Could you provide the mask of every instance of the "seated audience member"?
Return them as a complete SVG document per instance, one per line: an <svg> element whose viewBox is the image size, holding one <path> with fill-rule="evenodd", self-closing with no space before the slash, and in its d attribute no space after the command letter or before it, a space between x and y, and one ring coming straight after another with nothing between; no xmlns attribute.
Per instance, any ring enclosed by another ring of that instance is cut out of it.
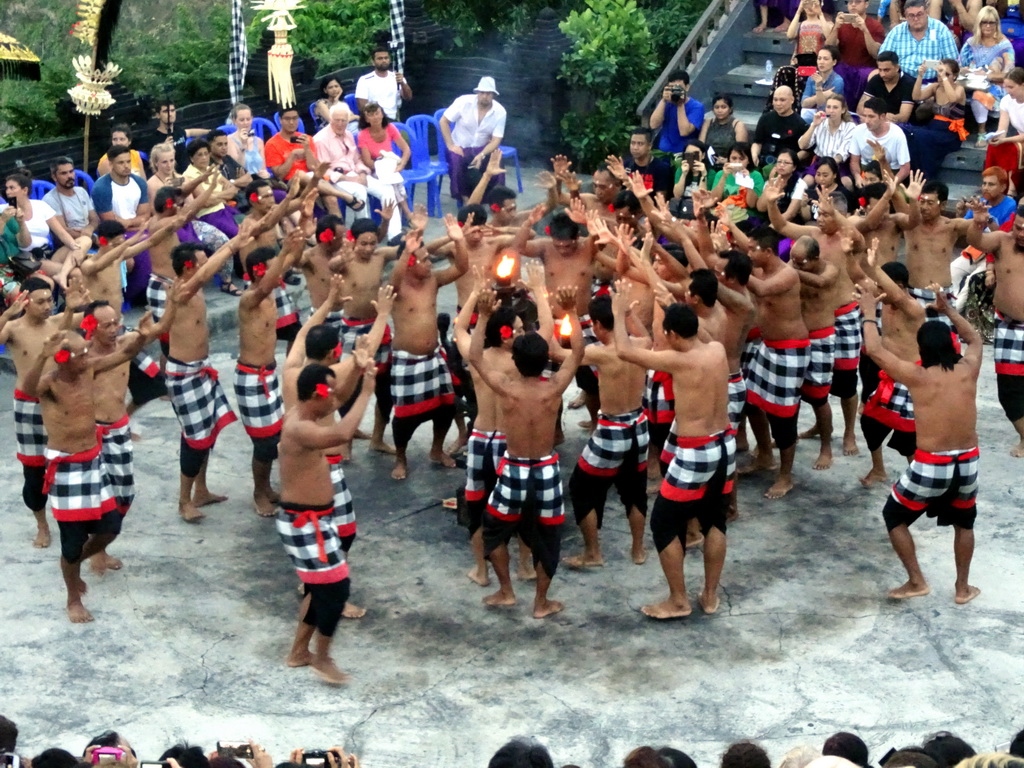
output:
<svg viewBox="0 0 1024 768"><path fill-rule="evenodd" d="M478 180L468 178L470 170L482 171L491 153L499 147L506 130L507 110L494 98L499 94L493 77L483 76L472 94L459 95L445 110L439 122L440 132L445 144L449 171L451 196L460 203L472 193ZM379 136L379 141L384 141L383 129L388 125L388 114L384 113L384 122L374 116L373 129L375 137ZM367 104L360 106L360 128L364 129L371 125L364 120ZM504 173L495 175L492 179L493 185L504 185Z"/></svg>
<svg viewBox="0 0 1024 768"><path fill-rule="evenodd" d="M690 756L680 750L667 746L663 746L657 750L658 755L662 758L665 763L665 768L697 768L696 764Z"/></svg>
<svg viewBox="0 0 1024 768"><path fill-rule="evenodd" d="M802 101L801 117L805 122L810 123L816 113L822 109L827 99L834 95L845 95L845 84L834 68L837 60L838 52L834 46L825 46L817 53L817 71L807 81L803 94Z"/></svg>
<svg viewBox="0 0 1024 768"><path fill-rule="evenodd" d="M867 101L862 110L862 123L855 128L851 136L850 159L850 169L856 186L863 186L860 177L861 164L871 159L885 163L901 182L910 174L910 157L906 136L900 127L890 123L885 103L880 99L872 98ZM881 145L883 154L879 156L872 144Z"/></svg>
<svg viewBox="0 0 1024 768"><path fill-rule="evenodd" d="M18 734L19 732L16 724L12 721L4 716L0 715L0 753L5 753L12 754L16 751Z"/></svg>
<svg viewBox="0 0 1024 768"><path fill-rule="evenodd" d="M957 55L957 43L949 29L944 23L929 16L926 7L927 0L906 0L904 7L904 21L892 27L880 46L880 52L892 51L897 53L902 71L912 77L916 75L919 68L924 61L938 61L944 59L955 59ZM926 80L936 78L936 71L929 69L924 72Z"/></svg>
<svg viewBox="0 0 1024 768"><path fill-rule="evenodd" d="M352 117L348 105L342 102L331 107L329 124L314 136L318 160L331 164L325 178L355 198L355 202L348 207L355 212L355 218L366 218L370 215L366 204L369 194L382 200L394 198L393 187L381 184L372 174L372 170L363 162L356 138L347 130Z"/></svg>
<svg viewBox="0 0 1024 768"><path fill-rule="evenodd" d="M694 142L685 151L680 162L680 167L675 174L675 181L672 192L672 198L686 200L691 199L695 190L708 188L709 175L704 148L702 142Z"/></svg>
<svg viewBox="0 0 1024 768"><path fill-rule="evenodd" d="M50 169L55 188L43 195L43 202L50 206L57 214L61 223L73 238L86 238L91 244L92 235L99 220L89 193L84 187L78 186L73 162L70 158L62 157L51 162Z"/></svg>
<svg viewBox="0 0 1024 768"><path fill-rule="evenodd" d="M806 745L802 745L790 749L783 757L777 768L805 768L816 760L822 756L815 748Z"/></svg>
<svg viewBox="0 0 1024 768"><path fill-rule="evenodd" d="M725 164L729 150L736 142L748 142L748 130L743 122L734 116L734 108L731 96L724 94L716 94L712 100L712 114L706 118L701 129L699 141L714 151L713 167L720 168Z"/></svg>
<svg viewBox="0 0 1024 768"><path fill-rule="evenodd" d="M207 135L206 140L209 145L210 153L209 163L219 168L221 177L235 188L236 197L240 198L240 192L253 180L253 176L231 157L229 151L229 138L227 133L220 129L215 129Z"/></svg>
<svg viewBox="0 0 1024 768"><path fill-rule="evenodd" d="M62 223L56 211L42 200L34 200L30 198L32 179L28 169L20 169L6 177L5 193L11 207L20 212L23 224L31 238L29 245L20 247L21 253L41 261L41 269L47 275L56 279L62 288L67 289L67 275L75 264L91 247L91 238L81 237L77 239L71 235ZM61 244L55 249L50 245L51 233L55 243Z"/></svg>
<svg viewBox="0 0 1024 768"><path fill-rule="evenodd" d="M24 215L18 210L16 206L0 204L0 265L7 265L21 253L23 248L30 247L31 237L27 228L24 224Z"/></svg>
<svg viewBox="0 0 1024 768"><path fill-rule="evenodd" d="M132 132L130 126L125 123L116 123L111 130L110 146L123 146L131 148L132 138ZM140 153L132 148L131 153L131 164L132 172L140 176L145 176L145 165ZM97 177L108 174L110 170L108 157L105 153L99 160L96 173Z"/></svg>
<svg viewBox="0 0 1024 768"><path fill-rule="evenodd" d="M1011 751L1009 754L1005 753L985 753L968 758L962 762L958 768L1024 768L1024 758L1022 758L1012 751L1014 747L1011 744Z"/></svg>
<svg viewBox="0 0 1024 768"><path fill-rule="evenodd" d="M926 753L920 747L909 747L898 750L894 753L882 764L882 768L938 768L937 763Z"/></svg>
<svg viewBox="0 0 1024 768"><path fill-rule="evenodd" d="M970 102L970 106L978 126L979 137L976 146L982 148L988 145L984 135L987 131L987 124L990 118L998 116L1000 100L1007 94L1002 86L1005 76L1015 65L1015 52L1012 44L1002 32L999 15L995 8L987 5L978 12L974 35L965 42L961 49L958 61L963 69L987 69L985 76L990 85L987 91L976 91Z"/></svg>
<svg viewBox="0 0 1024 768"><path fill-rule="evenodd" d="M385 204L397 204L407 218L413 215L407 201L404 183L399 174L408 163L411 156L411 150L405 138L384 113L380 106L370 101L364 107L359 118L360 131L357 138L362 163L369 169L376 183L390 191L381 201ZM401 216L393 216L389 225L388 239L395 235L401 227ZM466 190L467 195L473 191L471 187ZM380 169L376 164L382 160ZM486 97L490 92L481 92ZM395 153L396 147L400 156Z"/></svg>
<svg viewBox="0 0 1024 768"><path fill-rule="evenodd" d="M702 103L689 97L690 78L686 70L676 70L670 74L662 92L662 96L650 117L650 127L652 131L659 131L658 146L659 151L671 153L681 153L692 140L698 139L705 116L705 108Z"/></svg>
<svg viewBox="0 0 1024 768"><path fill-rule="evenodd" d="M878 54L877 73L870 76L856 109L858 115L863 116L863 108L869 99L878 98L883 100L891 121L897 123L909 123L914 105L913 93L914 77L904 73L899 66L899 58L896 53L889 51Z"/></svg>
<svg viewBox="0 0 1024 768"><path fill-rule="evenodd" d="M264 141L252 130L253 118L251 107L243 103L235 103L229 114L228 122L236 127L236 131L229 135L228 153L233 159L255 178L270 178L271 174L267 166L264 153Z"/></svg>
<svg viewBox="0 0 1024 768"><path fill-rule="evenodd" d="M232 201L237 193L236 188L219 173L215 173L209 180L199 185L193 194L197 198L210 186L214 187L209 206L199 211L196 218L211 225L226 235L229 239L238 234L238 226L233 214L234 209L226 205L227 201ZM189 144L188 151L191 162L182 175L185 180L194 180L203 176L211 166L210 144L204 139L196 139Z"/></svg>
<svg viewBox="0 0 1024 768"><path fill-rule="evenodd" d="M162 762L173 758L183 768L210 768L210 762L207 756L199 746L194 746L184 742L175 745L166 750L159 758Z"/></svg>
<svg viewBox="0 0 1024 768"><path fill-rule="evenodd" d="M108 153L111 166L110 173L98 179L94 185L92 196L94 205L100 220L117 220L124 226L128 237L145 228L152 212L146 180L130 172L130 150L126 147L112 147ZM148 250L136 255L128 274L125 299L133 303L145 300L145 292L150 272L150 260Z"/></svg>
<svg viewBox="0 0 1024 768"><path fill-rule="evenodd" d="M780 151L775 163L769 175L768 181L775 179L780 179L783 186L783 195L778 201L779 210L787 221L793 221L801 218L800 214L807 187L798 170L798 157L796 151L785 149ZM762 214L761 218L767 219L767 200L762 197L758 199L757 208Z"/></svg>
<svg viewBox="0 0 1024 768"><path fill-rule="evenodd" d="M759 168L774 161L779 151L788 148L799 152L799 139L806 130L806 125L794 108L794 99L793 90L787 86L780 86L775 89L772 98L773 108L762 113L754 132L751 147L753 165Z"/></svg>
<svg viewBox="0 0 1024 768"><path fill-rule="evenodd" d="M819 201L837 192L845 197L847 204L847 211L852 212L858 208L858 201L842 182L840 172L835 160L829 157L819 158L812 178L804 177L807 188L802 204L801 215L805 223L809 224L818 220L818 213Z"/></svg>
<svg viewBox="0 0 1024 768"><path fill-rule="evenodd" d="M184 169L189 163L186 147L187 139L203 137L208 133L210 129L196 128L185 129L178 125L177 120L176 106L172 101L168 100L158 104L155 114L156 125L153 129L155 136L152 146L162 143L167 143L174 147L176 159L175 164L177 168Z"/></svg>
<svg viewBox="0 0 1024 768"><path fill-rule="evenodd" d="M832 96L825 103L824 111L816 113L807 129L798 141L801 150L814 150L814 159L806 172L808 176L812 176L821 158L829 158L842 168L847 168L849 158L852 134L856 127L850 118L844 98L840 96Z"/></svg>
<svg viewBox="0 0 1024 768"><path fill-rule="evenodd" d="M314 113L315 130L319 131L327 127L330 121L330 109L336 105L345 103L342 98L343 90L341 83L336 77L329 75L321 79L319 86L320 98L315 102Z"/></svg>
<svg viewBox="0 0 1024 768"><path fill-rule="evenodd" d="M827 738L822 748L822 755L841 757L863 768L868 768L869 762L869 751L864 741L854 733L840 731Z"/></svg>
<svg viewBox="0 0 1024 768"><path fill-rule="evenodd" d="M147 182L147 187L149 199L154 199L157 193L164 186L179 187L183 181L183 176L175 170L175 156L174 149L168 145L157 145L149 158L149 162L152 173Z"/></svg>
<svg viewBox="0 0 1024 768"><path fill-rule="evenodd" d="M553 761L546 747L531 739L517 738L511 740L497 750L488 763L488 768L554 768Z"/></svg>
<svg viewBox="0 0 1024 768"><path fill-rule="evenodd" d="M38 755L32 758L31 763L32 768L75 768L79 763L79 759L66 750L58 748L51 748L45 750Z"/></svg>
<svg viewBox="0 0 1024 768"><path fill-rule="evenodd" d="M622 163L627 171L640 173L643 178L645 188L656 193L661 191L667 199L672 196L674 174L670 161L663 157L653 158L652 153L652 135L649 129L639 127L633 129L631 133L629 150L631 155Z"/></svg>
<svg viewBox="0 0 1024 768"><path fill-rule="evenodd" d="M885 34L883 27L877 18L868 15L868 0L848 0L846 12L837 14L834 24L825 41L826 45L838 46L839 52L839 60L835 69L843 80L845 88L844 95L850 105L858 105L869 76L876 67L876 58Z"/></svg>
<svg viewBox="0 0 1024 768"><path fill-rule="evenodd" d="M764 182L762 174L753 167L750 155L750 145L739 142L731 148L725 166L715 176L712 186L712 193L716 199L724 203L733 222L739 222L758 215L757 208L758 199L763 190Z"/></svg>
<svg viewBox="0 0 1024 768"><path fill-rule="evenodd" d="M1024 166L1024 155L1019 151L1024 140L1024 68L1016 67L1006 74L1003 84L1006 94L1000 101L1000 114L997 132L1003 133L990 139L984 163L985 168L996 166L1002 167L1009 173L1011 184L1009 195L1018 195L1021 191L1021 170Z"/></svg>
<svg viewBox="0 0 1024 768"><path fill-rule="evenodd" d="M923 101L922 108L932 111L932 118L921 125L915 126L907 136L912 168L923 172L926 178L930 180L937 177L945 156L958 149L968 134L964 125L966 90L957 81L960 69L955 59L943 59L939 66L937 83L922 86L922 77L925 67L920 67L913 94L915 101Z"/></svg>
<svg viewBox="0 0 1024 768"><path fill-rule="evenodd" d="M935 734L922 744L922 749L935 760L939 768L954 768L963 760L974 757L977 753L968 743L959 737L947 731L942 731Z"/></svg>
<svg viewBox="0 0 1024 768"><path fill-rule="evenodd" d="M767 752L760 746L749 741L740 741L729 746L721 757L720 768L771 768L771 763Z"/></svg>
<svg viewBox="0 0 1024 768"><path fill-rule="evenodd" d="M663 759L653 747L647 746L641 746L630 751L623 760L623 768L666 768Z"/></svg>
<svg viewBox="0 0 1024 768"><path fill-rule="evenodd" d="M792 13L790 9L791 4L790 0L754 0L754 5L759 15L759 24L752 30L756 35L765 31L770 24L776 32L785 32L789 26Z"/></svg>
<svg viewBox="0 0 1024 768"><path fill-rule="evenodd" d="M801 96L805 89L805 83L815 72L818 61L818 53L824 46L827 35L831 32L832 24L824 15L820 0L800 0L787 31L787 38L795 41L791 62L797 68L796 95Z"/></svg>

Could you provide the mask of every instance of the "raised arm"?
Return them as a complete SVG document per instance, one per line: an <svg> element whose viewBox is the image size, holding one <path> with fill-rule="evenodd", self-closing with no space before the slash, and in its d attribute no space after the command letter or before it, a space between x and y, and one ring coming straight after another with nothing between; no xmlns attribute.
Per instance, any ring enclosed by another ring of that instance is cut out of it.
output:
<svg viewBox="0 0 1024 768"><path fill-rule="evenodd" d="M527 218L521 225L516 233L512 246L520 254L533 257L541 257L544 250L543 245L529 241L534 228L547 213L546 206L542 203L534 207Z"/></svg>
<svg viewBox="0 0 1024 768"><path fill-rule="evenodd" d="M29 396L39 398L49 390L49 378L43 378L43 370L46 364L58 351L62 350L67 331L58 331L46 338L38 354L22 380L21 389Z"/></svg>
<svg viewBox="0 0 1024 768"><path fill-rule="evenodd" d="M449 267L438 272L435 277L439 287L454 282L469 270L469 255L465 240L465 231L454 216L446 213L444 220L448 235L453 244L452 260L453 264Z"/></svg>
<svg viewBox="0 0 1024 768"><path fill-rule="evenodd" d="M557 391L563 392L574 379L577 370L583 358L584 350L584 344L581 324L576 311L578 287L574 286L560 286L555 293L555 301L560 313L568 316L570 321L572 330L570 340L571 353L551 379L551 383Z"/></svg>
<svg viewBox="0 0 1024 768"><path fill-rule="evenodd" d="M819 228L797 225L792 223L785 218L778 206L778 201L781 197L783 192L783 181L777 177L765 184L761 199L766 201L771 227L782 236L795 240L802 236L815 234Z"/></svg>
<svg viewBox="0 0 1024 768"><path fill-rule="evenodd" d="M957 333L968 346L967 351L963 354L964 359L971 367L975 376L979 374L983 353L983 340L976 328L968 321L947 301L943 288L935 282L928 287L937 297L928 306L951 321Z"/></svg>
<svg viewBox="0 0 1024 768"><path fill-rule="evenodd" d="M998 255L1003 242L1012 238L1006 233L1001 231L989 232L984 232L989 215L987 206L979 201L970 207L974 213L973 225L968 227L964 233L967 243L986 253L994 253Z"/></svg>

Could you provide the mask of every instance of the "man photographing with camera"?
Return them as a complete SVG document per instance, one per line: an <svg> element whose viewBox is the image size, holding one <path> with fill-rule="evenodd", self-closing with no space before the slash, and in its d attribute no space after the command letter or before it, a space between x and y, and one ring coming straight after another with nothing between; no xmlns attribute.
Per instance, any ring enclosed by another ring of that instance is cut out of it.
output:
<svg viewBox="0 0 1024 768"><path fill-rule="evenodd" d="M700 102L688 97L690 78L685 70L677 70L670 74L662 93L662 98L657 104L650 118L651 131L660 131L658 149L665 152L682 153L691 141L697 139L705 116L705 106Z"/></svg>

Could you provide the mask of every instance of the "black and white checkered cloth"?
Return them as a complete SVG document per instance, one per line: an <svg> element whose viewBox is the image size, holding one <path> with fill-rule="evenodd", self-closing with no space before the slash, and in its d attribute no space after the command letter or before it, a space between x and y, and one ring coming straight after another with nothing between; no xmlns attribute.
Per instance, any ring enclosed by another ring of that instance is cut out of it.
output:
<svg viewBox="0 0 1024 768"><path fill-rule="evenodd" d="M47 448L45 455L47 464L44 479L43 493L48 494L54 518L59 522L79 522L99 520L104 514L116 510L117 504L109 484L100 456L101 446L97 435L96 447L78 454L69 454Z"/></svg>
<svg viewBox="0 0 1024 768"><path fill-rule="evenodd" d="M101 434L102 443L101 456L103 468L106 473L108 483L117 503L117 509L122 515L127 514L134 500L135 494L133 467L133 449L129 419L127 414L115 423L96 422Z"/></svg>
<svg viewBox="0 0 1024 768"><path fill-rule="evenodd" d="M512 457L507 452L498 465L498 481L488 500L487 512L500 521L514 523L520 520L524 506L531 504L539 524L551 526L560 525L564 520L563 495L557 453L538 459L527 459Z"/></svg>
<svg viewBox="0 0 1024 768"><path fill-rule="evenodd" d="M47 445L47 438L42 417L41 406L38 399L30 396L15 388L13 407L17 448L17 458L23 465L33 467L42 467L45 463L44 453Z"/></svg>
<svg viewBox="0 0 1024 768"><path fill-rule="evenodd" d="M404 73L405 47L404 17L405 15L404 0L389 0L390 18L390 30L391 36L390 43L396 71Z"/></svg>
<svg viewBox="0 0 1024 768"><path fill-rule="evenodd" d="M454 404L454 389L449 369L439 349L427 356L416 356L404 351L397 350L392 353L391 388L394 405L394 414L396 418L410 417L426 413L441 406Z"/></svg>
<svg viewBox="0 0 1024 768"><path fill-rule="evenodd" d="M245 25L243 14L243 0L232 0L231 31L231 46L228 71L229 77L229 89L232 103L240 103L246 74L248 54Z"/></svg>
<svg viewBox="0 0 1024 768"><path fill-rule="evenodd" d="M363 319L355 319L342 317L340 326L343 354L352 354L360 337L368 333L375 322L375 318ZM390 364L392 356L391 344L392 336L390 324L385 329L381 342L375 354L375 360L379 373Z"/></svg>
<svg viewBox="0 0 1024 768"><path fill-rule="evenodd" d="M994 338L993 343L996 374L1024 376L1024 322L1009 319L996 311Z"/></svg>
<svg viewBox="0 0 1024 768"><path fill-rule="evenodd" d="M260 367L252 367L239 362L235 368L234 390L242 423L248 435L253 438L270 437L280 432L284 411L280 380L276 372L276 364Z"/></svg>
<svg viewBox="0 0 1024 768"><path fill-rule="evenodd" d="M166 309L167 297L167 291L172 283L170 279L162 276L155 273L151 273L147 286L146 294L148 305L151 311L154 322L159 322Z"/></svg>
<svg viewBox="0 0 1024 768"><path fill-rule="evenodd" d="M473 429L467 442L466 463L466 478L465 493L467 501L480 501L494 487L497 477L497 468L506 450L506 439L504 433L497 431L484 431Z"/></svg>
<svg viewBox="0 0 1024 768"><path fill-rule="evenodd" d="M731 428L707 437L675 437L675 450L660 488L660 495L669 500L677 502L687 502L703 498L707 485L718 471L724 471L725 483L722 494L728 494L732 488L732 477L735 472L735 432Z"/></svg>
<svg viewBox="0 0 1024 768"><path fill-rule="evenodd" d="M914 432L916 428L913 404L909 390L905 385L892 379L885 371L880 371L878 385L863 407L863 415L874 419L892 429L904 432Z"/></svg>
<svg viewBox="0 0 1024 768"><path fill-rule="evenodd" d="M754 357L761 343L760 329L755 327L750 330L741 352L740 363L740 369L745 378L750 364Z"/></svg>
<svg viewBox="0 0 1024 768"><path fill-rule="evenodd" d="M330 466L330 473L334 491L334 521L340 537L356 536L357 531L357 525L351 493L347 485L341 455L328 455L327 460Z"/></svg>
<svg viewBox="0 0 1024 768"><path fill-rule="evenodd" d="M326 584L339 582L350 576L333 506L313 507L291 504L282 500L276 516L276 527L284 547L301 581L308 584Z"/></svg>
<svg viewBox="0 0 1024 768"><path fill-rule="evenodd" d="M810 358L801 387L801 394L812 399L819 399L827 397L831 388L836 336L834 329L830 328L810 331Z"/></svg>
<svg viewBox="0 0 1024 768"><path fill-rule="evenodd" d="M835 309L835 333L834 370L855 370L858 366L863 343L862 314L856 301Z"/></svg>
<svg viewBox="0 0 1024 768"><path fill-rule="evenodd" d="M223 428L237 419L218 380L217 370L209 366L207 358L186 364L168 356L165 371L172 407L181 426L183 437L190 446L200 451L213 446L219 433Z"/></svg>
<svg viewBox="0 0 1024 768"><path fill-rule="evenodd" d="M910 524L923 513L936 518L939 525L955 524L967 528L973 527L978 486L979 448L938 452L916 451L912 462L894 486L883 512L889 530L901 524Z"/></svg>
<svg viewBox="0 0 1024 768"><path fill-rule="evenodd" d="M746 377L748 403L770 414L781 417L791 417L798 414L800 402L800 389L810 358L810 339L786 341L762 341L749 365Z"/></svg>
<svg viewBox="0 0 1024 768"><path fill-rule="evenodd" d="M730 375L728 383L728 415L731 427L736 430L741 420L747 397L746 386L742 373L737 372Z"/></svg>
<svg viewBox="0 0 1024 768"><path fill-rule="evenodd" d="M657 424L671 423L675 416L675 396L671 374L661 371L648 371L642 403L648 421Z"/></svg>
<svg viewBox="0 0 1024 768"><path fill-rule="evenodd" d="M618 473L627 455L632 449L636 454L636 467L625 467L625 471L641 470L646 469L646 462L649 439L648 420L641 407L631 412L619 415L610 415L600 414L596 426L577 463L580 470L590 475L603 476L612 476Z"/></svg>
<svg viewBox="0 0 1024 768"><path fill-rule="evenodd" d="M274 289L273 294L278 316L275 327L280 329L299 322L299 314L296 306L287 292L281 285Z"/></svg>

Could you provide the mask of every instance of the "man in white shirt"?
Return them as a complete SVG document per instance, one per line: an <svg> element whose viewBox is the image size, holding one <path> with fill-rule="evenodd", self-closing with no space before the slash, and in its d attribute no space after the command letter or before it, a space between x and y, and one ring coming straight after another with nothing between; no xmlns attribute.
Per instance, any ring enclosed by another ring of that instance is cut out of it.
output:
<svg viewBox="0 0 1024 768"><path fill-rule="evenodd" d="M877 146L885 152L885 161L896 176L897 181L901 181L910 175L910 156L906 136L900 127L890 123L886 103L882 98L874 97L867 100L863 105L861 115L862 123L851 133L850 154L850 168L855 184L859 187L863 185L861 177L861 164L872 160Z"/></svg>
<svg viewBox="0 0 1024 768"><path fill-rule="evenodd" d="M75 238L85 237L90 240L99 220L91 198L87 190L78 186L73 161L67 157L59 157L50 164L51 176L55 185L55 189L48 191L42 200L57 213L68 232Z"/></svg>
<svg viewBox="0 0 1024 768"><path fill-rule="evenodd" d="M481 170L491 152L498 148L505 132L506 109L493 98L499 94L493 77L486 76L481 78L473 93L458 97L445 111L440 121L440 130L447 148L447 157L451 182L451 197L460 201L471 194L476 184L466 181L467 169ZM504 174L492 177L491 185L504 185Z"/></svg>
<svg viewBox="0 0 1024 768"><path fill-rule="evenodd" d="M93 201L99 219L119 221L130 235L146 227L152 212L152 207L149 201L147 184L145 180L131 172L131 159L129 147L123 146L112 146L107 155L111 166L110 173L97 180L93 188ZM130 267L124 292L126 300L134 303L144 299L150 272L150 259L148 249L134 257L134 262Z"/></svg>
<svg viewBox="0 0 1024 768"><path fill-rule="evenodd" d="M373 102L379 104L384 112L390 120L398 120L398 111L402 102L410 100L413 94L409 85L401 72L390 71L391 59L389 48L379 45L373 49L371 56L374 69L357 80L355 93L358 109L362 111L366 103Z"/></svg>

